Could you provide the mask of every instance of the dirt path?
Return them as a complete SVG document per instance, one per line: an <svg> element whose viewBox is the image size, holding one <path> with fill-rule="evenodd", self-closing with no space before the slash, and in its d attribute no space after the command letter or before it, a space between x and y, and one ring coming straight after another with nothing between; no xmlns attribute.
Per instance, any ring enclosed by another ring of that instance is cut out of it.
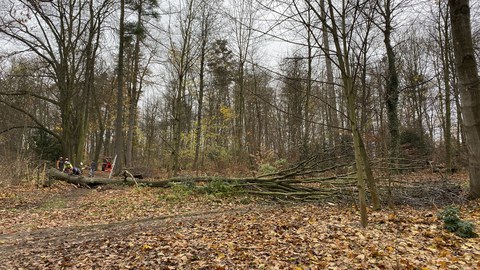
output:
<svg viewBox="0 0 480 270"><path fill-rule="evenodd" d="M178 215L167 215L144 219L127 221L101 225L82 226L72 227L64 227L44 229L34 231L0 235L0 269L15 269L21 265L33 267L27 269L42 269L42 267L54 268L75 267L63 262L67 257L75 257L80 249L84 248L94 250L103 244L129 238L135 235L150 234L154 232L158 234L174 232L178 226L186 227L209 220L223 219L227 216L235 216L242 215L252 210L251 206L242 206L225 211L219 210L214 211L196 212L186 213ZM47 258L57 262L55 264L45 263Z"/></svg>
<svg viewBox="0 0 480 270"><path fill-rule="evenodd" d="M112 235L119 236L135 232L140 232L162 227L166 225L171 226L179 223L188 224L199 220L214 219L227 215L240 215L248 212L252 210L251 206L241 206L225 211L222 210L199 212L186 213L178 215L168 215L151 218L113 223L87 226L67 227L52 228L37 230L30 232L23 232L0 235L0 260L4 257L12 254L25 247L27 248L36 247L49 246L66 242L89 241L93 239L98 239L111 237ZM268 208L264 205L264 209Z"/></svg>
<svg viewBox="0 0 480 270"><path fill-rule="evenodd" d="M359 226L358 213L353 206L330 203L283 203L251 201L241 197L235 199L193 195L184 190L166 191L159 189L126 188L97 191L62 186L55 190L9 190L0 192L0 269L54 269L236 269L465 269L480 269L480 244L478 238L463 239L443 229L442 223L436 218L437 208L402 206L394 212L387 209L369 213L369 226L366 230ZM473 221L476 227L480 228L480 200L469 202L461 208L463 219Z"/></svg>

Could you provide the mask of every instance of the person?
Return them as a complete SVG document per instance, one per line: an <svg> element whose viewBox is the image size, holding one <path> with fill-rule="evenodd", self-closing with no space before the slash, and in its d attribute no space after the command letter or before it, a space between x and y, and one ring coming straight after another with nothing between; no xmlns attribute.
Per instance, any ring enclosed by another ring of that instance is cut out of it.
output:
<svg viewBox="0 0 480 270"><path fill-rule="evenodd" d="M56 169L60 171L63 171L64 167L64 162L63 157L60 157L56 162Z"/></svg>
<svg viewBox="0 0 480 270"><path fill-rule="evenodd" d="M112 170L112 164L107 158L105 169L106 172L111 172Z"/></svg>
<svg viewBox="0 0 480 270"><path fill-rule="evenodd" d="M102 171L105 171L106 163L107 165L107 160L105 159L103 159L102 166Z"/></svg>
<svg viewBox="0 0 480 270"><path fill-rule="evenodd" d="M77 167L73 167L72 170L72 175L81 175L82 173L81 169Z"/></svg>
<svg viewBox="0 0 480 270"><path fill-rule="evenodd" d="M64 167L62 171L68 174L72 174L71 173L73 166L69 161L69 159L67 158L65 158Z"/></svg>
<svg viewBox="0 0 480 270"><path fill-rule="evenodd" d="M93 160L92 159L90 166L90 175L88 176L93 177L94 177L94 174L96 169L97 163Z"/></svg>

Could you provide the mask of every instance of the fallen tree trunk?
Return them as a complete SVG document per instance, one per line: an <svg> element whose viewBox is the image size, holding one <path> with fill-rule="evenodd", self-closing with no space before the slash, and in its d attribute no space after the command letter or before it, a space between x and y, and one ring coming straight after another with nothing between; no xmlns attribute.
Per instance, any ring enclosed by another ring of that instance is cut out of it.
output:
<svg viewBox="0 0 480 270"><path fill-rule="evenodd" d="M152 187L167 187L171 186L171 180L149 181L138 179L133 177L127 173L124 174L124 179L114 179L94 177L88 177L72 175L69 175L58 170L54 168L50 168L47 172L49 178L51 179L58 180L73 184L84 187L94 187L104 185L112 184L117 185L119 184L131 186L139 184Z"/></svg>
<svg viewBox="0 0 480 270"><path fill-rule="evenodd" d="M50 179L62 181L84 187L90 188L105 185L129 185L127 186L141 185L151 187L160 187L167 188L177 184L191 183L195 185L217 181L226 183L243 188L249 193L264 192L275 194L275 192L288 193L295 196L310 192L317 192L327 188L335 187L340 188L351 185L352 180L339 177L332 177L300 179L287 179L279 177L267 178L248 177L244 178L236 178L214 177L209 176L201 177L177 177L161 180L145 180L136 178L129 172L125 170L123 173L124 179L115 178L115 179L69 175L59 171L54 168L50 168L47 173ZM313 183L323 183L316 186L308 186ZM332 182L335 178L337 183Z"/></svg>
<svg viewBox="0 0 480 270"><path fill-rule="evenodd" d="M355 186L355 179L351 177L356 172L347 172L350 163L335 163L336 158L319 159L321 157L317 154L304 161L298 163L289 168L277 172L250 177L239 178L210 176L197 177L187 176L177 177L166 179L140 179L128 170L124 170L122 174L124 179L120 178L111 179L107 178L76 176L65 174L53 168L48 169L48 178L62 181L84 187L94 187L104 185L141 185L151 187L162 187L167 188L174 185L183 184L196 189L200 189L213 183L214 187L218 181L221 186L226 184L233 187L238 188L247 193L260 195L288 197L300 199L304 199L308 197L324 197L325 191L332 195L332 189L335 193L342 192L348 187ZM343 174L338 174L338 172L343 172ZM337 171L340 167L342 170Z"/></svg>

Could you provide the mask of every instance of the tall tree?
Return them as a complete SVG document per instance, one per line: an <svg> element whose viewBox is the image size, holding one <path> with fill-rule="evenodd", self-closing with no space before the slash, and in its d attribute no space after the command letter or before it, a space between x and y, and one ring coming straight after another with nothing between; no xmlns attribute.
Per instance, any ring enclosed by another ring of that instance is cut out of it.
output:
<svg viewBox="0 0 480 270"><path fill-rule="evenodd" d="M393 23L395 9L400 5L395 5L393 0L384 0L382 1L377 1L376 8L382 19L382 25L376 24L383 33L387 59L387 68L385 99L387 112L388 124L388 128L390 136L390 142L389 146L390 157L395 161L399 157L400 137L400 123L398 115L399 89L399 81L395 54L392 43L392 31L394 30Z"/></svg>
<svg viewBox="0 0 480 270"><path fill-rule="evenodd" d="M246 152L244 148L245 144L245 73L247 58L251 50L253 40L254 22L255 13L257 12L255 5L255 1L249 0L242 1L232 1L233 22L234 44L236 46L237 60L237 66L234 93L234 110L235 114L234 125L234 134L233 151L237 159L243 159Z"/></svg>
<svg viewBox="0 0 480 270"><path fill-rule="evenodd" d="M446 5L446 1L439 1L437 6L436 25L436 31L432 35L440 52L437 57L439 60L439 69L443 71L439 78L439 85L443 85L444 90L442 95L440 91L440 98L442 103L445 102L444 107L441 112L442 124L444 132L445 158L446 167L448 172L451 172L452 166L452 138L451 134L452 122L451 118L452 114L451 98L452 84L451 76L452 72L451 49L450 29L449 18L448 5Z"/></svg>
<svg viewBox="0 0 480 270"><path fill-rule="evenodd" d="M127 23L126 28L126 36L125 45L130 52L127 66L128 64L129 73L126 79L127 87L128 107L128 111L126 144L125 163L127 167L132 166L134 139L134 132L137 126L136 124L138 107L138 103L143 92L143 87L144 78L146 74L151 57L146 62L144 67L141 67L142 56L141 47L147 35L147 30L145 26L145 20L149 17L157 17L157 13L155 9L158 5L157 0L127 0L127 6L136 13L136 22Z"/></svg>
<svg viewBox="0 0 480 270"><path fill-rule="evenodd" d="M120 10L119 33L118 62L117 63L117 76L116 109L115 132L115 148L116 164L114 164L114 173L119 175L122 170L125 163L124 150L123 120L124 116L123 112L124 108L123 104L124 100L124 50L125 28L125 0L120 0Z"/></svg>
<svg viewBox="0 0 480 270"><path fill-rule="evenodd" d="M10 3L10 7L2 10L0 33L14 41L17 53L32 52L45 62L48 67L48 74L55 83L55 91L47 95L39 95L34 92L8 93L27 95L49 103L59 109L61 120L61 128L55 130L45 126L36 118L37 128L41 128L58 138L62 146L62 151L74 161L78 162L83 160L86 132L86 124L88 120L88 107L92 89L92 84L98 45L101 28L106 16L110 13L111 0L98 1L94 4L90 1L73 1L57 0L50 3L43 3L23 0ZM20 7L29 12L16 12ZM26 109L22 113L28 113Z"/></svg>
<svg viewBox="0 0 480 270"><path fill-rule="evenodd" d="M198 175L199 165L200 148L202 133L202 123L204 99L206 70L207 61L208 45L210 38L213 24L215 19L215 15L213 11L212 6L209 1L203 0L200 4L200 38L199 80L199 85L197 103L198 103L195 136L195 146L194 161L193 166Z"/></svg>
<svg viewBox="0 0 480 270"><path fill-rule="evenodd" d="M187 116L186 98L187 80L195 60L193 56L193 33L195 14L195 0L186 0L181 2L182 5L185 4L185 9L181 10L179 19L180 37L179 44L177 47L175 40L171 40L171 60L174 70L174 78L173 87L175 91L172 107L173 117L173 125L172 136L173 146L171 158L171 170L174 175L177 175L180 169L180 165L179 160L181 148L181 135L190 120Z"/></svg>
<svg viewBox="0 0 480 270"><path fill-rule="evenodd" d="M359 36L354 36L357 32L353 30L362 19L367 21L371 18L364 18L364 12L368 11L368 3L359 1L349 2L343 1L337 5L330 0L328 0L325 6L313 6L313 2L305 1L312 9L322 24L326 25L331 35L334 48L334 55L331 59L340 71L344 96L346 100L347 108L347 114L353 138L359 195L359 200L361 215L361 223L364 228L367 224L366 183L368 181L373 200L374 208L380 208L376 187L371 173L371 169L360 129L358 124L356 103L357 95L357 89L355 85L356 72L359 64L352 55L353 46L355 41L360 41L357 49L366 53L367 43L367 37L371 29L367 27L358 32ZM324 49L319 39L316 39L317 46L321 47L323 51ZM302 19L304 24L306 20Z"/></svg>
<svg viewBox="0 0 480 270"><path fill-rule="evenodd" d="M467 143L469 166L470 188L470 196L473 198L480 198L480 82L473 44L471 27L470 12L470 5L469 0L449 0L448 2L450 9L450 15L457 73L460 83L463 121Z"/></svg>
<svg viewBox="0 0 480 270"><path fill-rule="evenodd" d="M234 70L233 57L233 53L229 47L228 41L223 39L216 39L211 46L208 56L207 63L208 70L211 75L211 88L207 96L209 114L213 122L213 129L212 131L218 135L213 143L223 147L227 146L226 140L228 135L223 124L223 120L222 109L230 107L229 86L232 84Z"/></svg>
<svg viewBox="0 0 480 270"><path fill-rule="evenodd" d="M305 108L306 92L306 80L304 74L308 72L308 67L306 67L303 57L298 56L294 56L284 60L283 68L285 74L283 80L282 94L285 98L285 107L287 122L287 135L288 133L287 150L291 159L298 159L303 142L302 139L304 132L303 128L304 124L307 120L304 115L306 112L307 108Z"/></svg>
<svg viewBox="0 0 480 270"><path fill-rule="evenodd" d="M337 107L337 96L335 90L334 77L332 63L332 57L330 47L330 41L328 29L326 24L322 24L322 41L323 51L326 55L325 60L326 86L325 86L327 94L327 115L329 124L334 127L338 127L339 123ZM329 135L329 146L331 147L338 146L340 137L339 134L338 129L334 128L330 128ZM325 0L320 0L320 15L322 18L322 20L326 20L327 16L325 6Z"/></svg>

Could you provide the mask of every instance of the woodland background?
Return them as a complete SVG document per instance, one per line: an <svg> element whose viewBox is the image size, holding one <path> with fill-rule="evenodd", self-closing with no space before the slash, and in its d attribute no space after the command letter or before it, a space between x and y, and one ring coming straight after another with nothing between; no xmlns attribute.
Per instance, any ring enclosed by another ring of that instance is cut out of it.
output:
<svg viewBox="0 0 480 270"><path fill-rule="evenodd" d="M383 160L387 166L422 164L432 161L451 171L467 165L457 73L454 61L449 12L446 1L288 1L212 1L190 0L157 2L153 0L52 1L2 0L0 11L0 31L2 47L0 57L0 165L8 175L3 181L21 179L42 160L53 161L60 156L69 157L76 164L118 155L118 170L127 167L143 167L170 175L189 174L254 174L274 171L318 154L342 164L355 161L355 137L361 138L368 160ZM480 32L477 2L471 1L471 19L475 56L478 61Z"/></svg>
<svg viewBox="0 0 480 270"><path fill-rule="evenodd" d="M341 0L288 1L274 0L182 0L157 2L152 0L0 0L0 221L0 268L14 269L479 269L480 247L475 229L480 225L480 201L466 199L480 197L480 81L478 77L480 30L479 1ZM116 177L109 179L106 172L97 172L96 177L70 176L48 167L60 156L69 157L76 166L117 156ZM133 178L138 173L148 179Z"/></svg>

